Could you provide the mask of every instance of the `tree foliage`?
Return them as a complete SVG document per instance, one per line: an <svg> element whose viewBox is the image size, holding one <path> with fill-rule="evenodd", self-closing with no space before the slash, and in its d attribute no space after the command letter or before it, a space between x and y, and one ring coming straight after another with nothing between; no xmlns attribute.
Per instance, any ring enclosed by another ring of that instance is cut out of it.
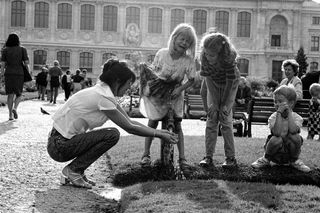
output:
<svg viewBox="0 0 320 213"><path fill-rule="evenodd" d="M302 76L306 73L307 69L307 68L309 65L307 62L307 58L304 52L304 51L303 47L300 47L295 58L296 62L297 61L299 65L298 77L301 78L301 76Z"/></svg>

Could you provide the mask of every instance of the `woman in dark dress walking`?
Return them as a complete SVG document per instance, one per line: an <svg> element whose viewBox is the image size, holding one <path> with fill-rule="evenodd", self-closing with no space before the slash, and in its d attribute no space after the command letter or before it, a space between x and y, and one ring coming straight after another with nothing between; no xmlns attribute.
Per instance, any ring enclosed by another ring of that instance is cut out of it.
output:
<svg viewBox="0 0 320 213"><path fill-rule="evenodd" d="M8 37L4 47L2 50L1 61L1 73L4 73L5 81L5 89L7 97L7 102L9 113L9 120L17 119L18 117L17 109L20 102L23 89L24 79L23 63L29 72L29 66L28 68L29 60L28 56L27 51L24 47L20 46L20 40L18 35L12 32Z"/></svg>

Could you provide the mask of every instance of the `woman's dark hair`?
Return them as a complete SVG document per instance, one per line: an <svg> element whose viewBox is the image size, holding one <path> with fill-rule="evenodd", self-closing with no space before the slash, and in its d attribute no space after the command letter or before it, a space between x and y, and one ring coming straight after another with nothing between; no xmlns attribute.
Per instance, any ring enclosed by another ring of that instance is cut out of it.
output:
<svg viewBox="0 0 320 213"><path fill-rule="evenodd" d="M126 62L121 62L115 59L110 59L104 64L102 73L99 77L100 80L110 86L117 82L119 82L120 86L121 86L126 83L130 78L133 83L136 79L136 77L134 73L128 67Z"/></svg>
<svg viewBox="0 0 320 213"><path fill-rule="evenodd" d="M5 44L6 47L20 46L20 40L18 35L14 33L13 33L9 34L9 35Z"/></svg>

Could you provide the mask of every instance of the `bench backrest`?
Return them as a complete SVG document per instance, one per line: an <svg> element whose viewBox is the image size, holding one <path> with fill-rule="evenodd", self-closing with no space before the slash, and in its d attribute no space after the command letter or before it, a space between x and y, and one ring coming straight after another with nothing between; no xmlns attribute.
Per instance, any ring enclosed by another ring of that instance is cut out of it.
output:
<svg viewBox="0 0 320 213"><path fill-rule="evenodd" d="M253 97L250 103L249 114L249 123L263 123L267 124L268 119L271 114L275 111L273 99L269 97ZM294 107L293 111L299 114L304 120L304 125L306 125L308 118L309 103L310 99L299 99L296 103L295 107Z"/></svg>

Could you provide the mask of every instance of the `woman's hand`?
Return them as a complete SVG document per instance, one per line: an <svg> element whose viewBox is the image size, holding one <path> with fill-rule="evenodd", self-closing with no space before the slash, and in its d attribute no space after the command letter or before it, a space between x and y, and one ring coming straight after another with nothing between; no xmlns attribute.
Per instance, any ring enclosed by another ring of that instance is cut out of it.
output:
<svg viewBox="0 0 320 213"><path fill-rule="evenodd" d="M174 144L178 143L178 135L172 132L170 132L167 130L157 130L158 132L156 133L160 136L159 137L172 144Z"/></svg>

